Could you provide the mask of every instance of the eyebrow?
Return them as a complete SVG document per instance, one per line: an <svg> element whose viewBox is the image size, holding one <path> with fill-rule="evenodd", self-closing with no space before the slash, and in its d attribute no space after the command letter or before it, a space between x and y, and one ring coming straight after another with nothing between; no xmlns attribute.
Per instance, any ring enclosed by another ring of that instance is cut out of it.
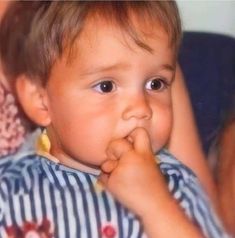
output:
<svg viewBox="0 0 235 238"><path fill-rule="evenodd" d="M117 63L119 64L115 64L106 66L100 66L92 68L90 68L81 73L82 76L90 75L102 72L106 72L114 70L123 69L131 68L130 67L130 65L125 63ZM175 71L175 67L170 64L164 64L159 67L158 68L159 72L161 70L165 70L173 72Z"/></svg>
<svg viewBox="0 0 235 238"><path fill-rule="evenodd" d="M170 64L163 64L160 68L159 70L164 70L162 69L167 70L173 72L176 70L175 66L173 66Z"/></svg>
<svg viewBox="0 0 235 238"><path fill-rule="evenodd" d="M130 66L129 64L119 63L117 64L116 64L105 66L92 67L87 69L86 71L86 69L80 74L83 75L89 75L98 73L103 72L114 70L129 68Z"/></svg>

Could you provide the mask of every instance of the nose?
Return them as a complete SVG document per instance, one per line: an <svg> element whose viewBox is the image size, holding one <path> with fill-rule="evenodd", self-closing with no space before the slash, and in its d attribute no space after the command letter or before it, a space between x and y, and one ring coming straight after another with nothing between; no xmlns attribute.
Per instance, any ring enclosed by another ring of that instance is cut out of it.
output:
<svg viewBox="0 0 235 238"><path fill-rule="evenodd" d="M139 94L135 94L137 95L132 95L127 98L127 101L126 106L123 112L122 116L124 120L128 120L132 118L138 119L138 120L142 119L143 120L147 120L151 119L152 115L152 110L148 101L145 95Z"/></svg>

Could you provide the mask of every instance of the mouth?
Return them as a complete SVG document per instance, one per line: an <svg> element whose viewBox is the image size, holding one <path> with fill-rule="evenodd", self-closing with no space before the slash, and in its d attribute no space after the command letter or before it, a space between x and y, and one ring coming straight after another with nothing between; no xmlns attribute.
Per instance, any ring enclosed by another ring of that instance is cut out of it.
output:
<svg viewBox="0 0 235 238"><path fill-rule="evenodd" d="M129 131L124 137L121 138L125 139L132 144L134 143L133 137L131 136L132 132L138 128L141 128L139 127L135 127L134 129L130 130ZM140 127L146 130L148 134L149 140L150 138L150 143L152 144L150 133L148 131L145 127Z"/></svg>
<svg viewBox="0 0 235 238"><path fill-rule="evenodd" d="M127 136L123 139L126 139L129 143L133 144L133 142L134 142L132 137L128 135L129 136Z"/></svg>

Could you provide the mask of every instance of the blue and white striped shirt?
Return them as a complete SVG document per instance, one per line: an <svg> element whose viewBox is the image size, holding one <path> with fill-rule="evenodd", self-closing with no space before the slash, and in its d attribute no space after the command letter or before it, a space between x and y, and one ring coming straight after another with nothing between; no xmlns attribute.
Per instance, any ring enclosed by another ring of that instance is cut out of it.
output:
<svg viewBox="0 0 235 238"><path fill-rule="evenodd" d="M108 237L130 238L147 237L144 233L139 219L132 213L124 207L107 191L100 188L97 184L97 176L70 168L52 161L34 152L29 152L16 155L0 160L0 238L8 237L9 230L24 230L25 224L36 224L37 228L47 227L53 235L52 237L61 238L85 238ZM212 208L207 197L201 187L195 175L186 167L165 151L161 151L158 155L158 164L167 181L169 189L174 197L178 202L188 216L202 231L207 238L219 238L228 237L223 230L220 222ZM41 225L45 219L50 222L48 226Z"/></svg>

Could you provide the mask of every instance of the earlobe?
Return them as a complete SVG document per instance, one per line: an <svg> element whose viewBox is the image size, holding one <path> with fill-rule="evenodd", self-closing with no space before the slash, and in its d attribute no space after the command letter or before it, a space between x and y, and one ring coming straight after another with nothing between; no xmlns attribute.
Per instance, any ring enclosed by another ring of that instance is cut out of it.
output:
<svg viewBox="0 0 235 238"><path fill-rule="evenodd" d="M16 83L16 90L19 101L26 115L34 122L38 125L46 127L51 123L49 111L48 108L48 103L47 94L45 88L40 85L39 83L35 82L34 82L24 75L22 75L17 78Z"/></svg>

